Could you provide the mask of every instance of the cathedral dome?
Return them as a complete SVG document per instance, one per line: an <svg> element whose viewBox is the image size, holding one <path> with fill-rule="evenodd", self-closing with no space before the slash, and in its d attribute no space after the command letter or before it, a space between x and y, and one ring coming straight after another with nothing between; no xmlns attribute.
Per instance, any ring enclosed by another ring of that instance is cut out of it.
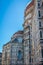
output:
<svg viewBox="0 0 43 65"><path fill-rule="evenodd" d="M10 38L13 39L20 37L23 37L23 31L19 31L14 34L12 34L14 35Z"/></svg>
<svg viewBox="0 0 43 65"><path fill-rule="evenodd" d="M34 4L34 0L33 0L27 4L25 10L25 15L27 15L28 11L31 9Z"/></svg>

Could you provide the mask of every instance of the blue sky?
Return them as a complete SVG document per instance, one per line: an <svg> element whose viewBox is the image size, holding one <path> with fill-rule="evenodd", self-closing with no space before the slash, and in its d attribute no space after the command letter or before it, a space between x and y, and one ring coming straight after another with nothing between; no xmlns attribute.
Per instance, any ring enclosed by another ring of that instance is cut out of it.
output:
<svg viewBox="0 0 43 65"><path fill-rule="evenodd" d="M0 0L0 52L2 52L2 46L8 42L13 34L19 30L22 30L23 29L22 25L24 22L24 10L26 6L26 4L30 1L32 0Z"/></svg>

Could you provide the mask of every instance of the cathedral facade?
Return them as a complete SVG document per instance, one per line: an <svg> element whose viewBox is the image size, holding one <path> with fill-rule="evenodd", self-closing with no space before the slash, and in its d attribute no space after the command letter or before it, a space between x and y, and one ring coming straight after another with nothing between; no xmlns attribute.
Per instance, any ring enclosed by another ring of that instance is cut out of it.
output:
<svg viewBox="0 0 43 65"><path fill-rule="evenodd" d="M23 61L24 63L23 59L24 55L23 57L23 31L19 31L14 34L13 35L11 38L11 40L3 46L3 50L2 61L2 65L23 65Z"/></svg>

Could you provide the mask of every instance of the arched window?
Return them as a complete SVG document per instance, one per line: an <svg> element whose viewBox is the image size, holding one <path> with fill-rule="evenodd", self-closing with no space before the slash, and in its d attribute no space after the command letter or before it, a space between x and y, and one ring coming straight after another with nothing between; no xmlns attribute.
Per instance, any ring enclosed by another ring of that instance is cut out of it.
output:
<svg viewBox="0 0 43 65"><path fill-rule="evenodd" d="M40 31L40 38L42 38L42 31Z"/></svg>
<svg viewBox="0 0 43 65"><path fill-rule="evenodd" d="M41 15L40 10L38 12L40 18Z"/></svg>
<svg viewBox="0 0 43 65"><path fill-rule="evenodd" d="M22 58L22 53L20 49L18 52L18 59L21 60Z"/></svg>
<svg viewBox="0 0 43 65"><path fill-rule="evenodd" d="M16 37L14 41L17 43L18 41L18 39Z"/></svg>

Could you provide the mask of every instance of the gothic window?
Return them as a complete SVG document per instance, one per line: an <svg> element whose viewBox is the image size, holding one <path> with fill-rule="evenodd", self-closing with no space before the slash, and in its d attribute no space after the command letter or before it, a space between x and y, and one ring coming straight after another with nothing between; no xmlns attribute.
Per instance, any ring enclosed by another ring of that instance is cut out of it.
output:
<svg viewBox="0 0 43 65"><path fill-rule="evenodd" d="M42 38L42 31L40 31L40 38Z"/></svg>
<svg viewBox="0 0 43 65"><path fill-rule="evenodd" d="M40 3L38 3L38 8L40 8Z"/></svg>
<svg viewBox="0 0 43 65"><path fill-rule="evenodd" d="M41 14L39 10L38 12L39 18L41 15Z"/></svg>
<svg viewBox="0 0 43 65"><path fill-rule="evenodd" d="M41 22L39 22L39 26L41 27Z"/></svg>
<svg viewBox="0 0 43 65"><path fill-rule="evenodd" d="M22 58L22 53L20 49L18 52L18 59L21 60Z"/></svg>
<svg viewBox="0 0 43 65"><path fill-rule="evenodd" d="M17 37L16 39L13 41L17 43L18 41Z"/></svg>

